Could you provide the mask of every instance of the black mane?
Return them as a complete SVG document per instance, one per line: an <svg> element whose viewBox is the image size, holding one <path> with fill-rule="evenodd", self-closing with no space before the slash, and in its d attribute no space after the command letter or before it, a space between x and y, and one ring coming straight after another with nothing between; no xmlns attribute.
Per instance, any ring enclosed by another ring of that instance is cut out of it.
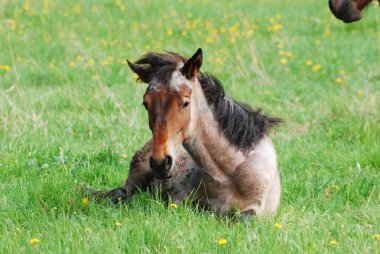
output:
<svg viewBox="0 0 380 254"><path fill-rule="evenodd" d="M213 106L213 111L215 118L219 125L219 128L225 138L226 138L235 146L245 150L251 149L263 136L268 134L270 128L277 125L282 122L279 118L272 117L262 114L261 109L254 110L247 104L235 101L227 95L220 81L214 75L199 72L198 78L209 105ZM139 74L139 79L147 83L153 79L165 85L169 82L170 78L180 62L186 62L187 58L175 53L168 52L162 53L155 53L151 52L143 56L134 63L142 67Z"/></svg>
<svg viewBox="0 0 380 254"><path fill-rule="evenodd" d="M201 73L198 77L199 80L207 100L209 104L214 106L213 110L215 118L219 125L220 130L227 139L234 145L244 150L250 150L264 135L268 134L270 128L275 126L282 122L279 118L272 117L262 114L261 109L255 110L253 109L247 104L235 101L227 95L220 81L213 75L206 73Z"/></svg>

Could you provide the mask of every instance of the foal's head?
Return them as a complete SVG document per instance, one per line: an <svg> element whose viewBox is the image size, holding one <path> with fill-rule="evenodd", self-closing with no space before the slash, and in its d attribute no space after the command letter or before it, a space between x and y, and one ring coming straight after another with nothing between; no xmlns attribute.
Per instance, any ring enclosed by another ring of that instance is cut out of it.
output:
<svg viewBox="0 0 380 254"><path fill-rule="evenodd" d="M138 75L138 79L149 85L143 97L143 104L148 112L149 118L149 126L153 135L153 148L152 155L149 162L152 170L157 178L167 178L171 177L171 169L174 164L176 152L178 148L186 139L186 132L189 125L190 119L192 91L192 84L197 81L197 75L202 63L202 52L200 49L188 60L177 54L173 53L149 53L143 56L134 63L128 62L130 69Z"/></svg>
<svg viewBox="0 0 380 254"><path fill-rule="evenodd" d="M360 20L362 16L362 10L373 0L329 0L329 5L330 9L336 18L337 18L345 22L345 23L349 23Z"/></svg>

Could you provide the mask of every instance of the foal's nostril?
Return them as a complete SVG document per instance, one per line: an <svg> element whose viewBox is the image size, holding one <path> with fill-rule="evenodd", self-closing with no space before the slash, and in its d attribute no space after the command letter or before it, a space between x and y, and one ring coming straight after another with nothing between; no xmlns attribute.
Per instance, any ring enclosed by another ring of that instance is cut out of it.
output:
<svg viewBox="0 0 380 254"><path fill-rule="evenodd" d="M172 157L168 155L163 160L159 161L155 160L152 156L149 158L149 163L150 167L156 175L163 176L161 177L166 177L169 173L173 163L173 159Z"/></svg>
<svg viewBox="0 0 380 254"><path fill-rule="evenodd" d="M170 170L172 166L173 161L171 156L167 155L165 158L165 166L166 170Z"/></svg>

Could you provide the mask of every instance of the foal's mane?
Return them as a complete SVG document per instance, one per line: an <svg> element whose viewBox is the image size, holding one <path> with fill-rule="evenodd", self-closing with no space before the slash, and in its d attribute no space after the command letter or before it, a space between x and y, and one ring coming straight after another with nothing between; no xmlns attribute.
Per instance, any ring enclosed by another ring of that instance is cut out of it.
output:
<svg viewBox="0 0 380 254"><path fill-rule="evenodd" d="M215 118L219 125L219 127L224 136L234 145L244 150L250 150L263 136L268 134L270 128L275 126L282 122L281 119L264 115L260 109L255 110L248 104L236 101L226 94L221 82L214 76L208 73L200 73L198 79L201 85L208 103L213 106L213 111Z"/></svg>
<svg viewBox="0 0 380 254"><path fill-rule="evenodd" d="M264 115L260 109L255 110L247 104L235 101L231 97L227 95L220 80L208 73L198 72L198 78L209 105L212 106L215 118L224 137L228 139L232 145L244 150L249 150L264 136L268 134L270 128L277 125L282 122L281 119ZM155 79L164 85L168 84L171 76L181 62L184 63L189 59L178 54L170 52L160 53L151 52L144 55L134 63L141 65L145 68L145 72L143 72L146 77L140 77L141 80L150 80Z"/></svg>

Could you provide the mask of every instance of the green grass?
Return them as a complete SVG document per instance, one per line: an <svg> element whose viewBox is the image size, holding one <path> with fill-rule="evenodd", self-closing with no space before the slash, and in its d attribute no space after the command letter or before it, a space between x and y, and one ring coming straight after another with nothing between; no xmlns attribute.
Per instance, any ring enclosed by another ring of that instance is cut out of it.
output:
<svg viewBox="0 0 380 254"><path fill-rule="evenodd" d="M0 0L0 253L173 253L177 252L194 253L380 253L380 240L373 240L373 235L380 232L380 55L380 11L371 6L358 24L346 25L334 19L328 10L327 1L312 0L200 1L124 1L123 6L114 1L48 1L30 1L29 9L24 1ZM172 209L150 194L140 193L125 205L114 206L106 202L83 204L83 187L109 188L120 186L126 178L131 155L150 137L146 113L141 105L145 85L135 83L133 76L125 64L125 59L133 60L149 50L159 51L168 50L191 55L198 47L202 47L205 56L203 68L219 77L231 95L287 121L272 135L278 152L283 194L281 207L274 218L256 219L246 223L238 222L187 206ZM41 241L33 246L28 242L35 236ZM216 242L224 237L228 242L221 247ZM274 227L274 223L281 223L281 230ZM176 249L178 244L183 244L184 250Z"/></svg>

